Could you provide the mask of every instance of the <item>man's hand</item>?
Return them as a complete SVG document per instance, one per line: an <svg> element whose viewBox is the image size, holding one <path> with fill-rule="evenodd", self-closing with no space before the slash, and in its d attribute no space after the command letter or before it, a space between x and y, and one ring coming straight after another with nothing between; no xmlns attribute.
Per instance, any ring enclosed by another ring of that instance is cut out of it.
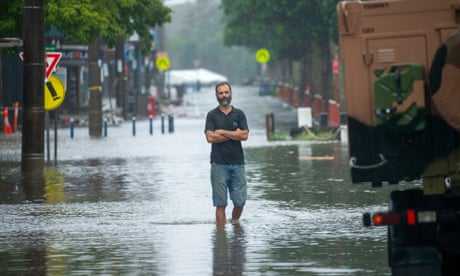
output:
<svg viewBox="0 0 460 276"><path fill-rule="evenodd" d="M209 144L210 143L217 143L224 142L229 140L244 141L248 139L248 135L249 131L247 130L242 130L238 128L239 129L237 129L233 131L228 130L220 129L213 131L206 131L206 138Z"/></svg>

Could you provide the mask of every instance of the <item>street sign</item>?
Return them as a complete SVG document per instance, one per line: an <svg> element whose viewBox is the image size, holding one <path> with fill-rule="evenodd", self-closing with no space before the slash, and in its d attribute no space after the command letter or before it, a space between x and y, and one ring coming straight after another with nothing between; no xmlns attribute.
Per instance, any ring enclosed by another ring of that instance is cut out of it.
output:
<svg viewBox="0 0 460 276"><path fill-rule="evenodd" d="M60 79L56 76L55 75L51 75L45 82L44 106L45 111L46 110L51 110L55 109L61 105L64 100L65 96L65 90L64 85Z"/></svg>
<svg viewBox="0 0 460 276"><path fill-rule="evenodd" d="M255 55L257 61L262 64L267 63L270 59L270 54L268 50L264 48L260 48L256 53L256 57Z"/></svg>
<svg viewBox="0 0 460 276"><path fill-rule="evenodd" d="M52 73L55 69L57 64L58 63L62 56L63 55L59 52L47 52L45 62L46 62L45 77L48 78L50 77Z"/></svg>
<svg viewBox="0 0 460 276"><path fill-rule="evenodd" d="M58 52L46 52L45 61L45 78L49 78L54 70L55 70L56 66L61 58L62 57L62 53ZM24 55L22 51L19 55L22 61L24 59Z"/></svg>
<svg viewBox="0 0 460 276"><path fill-rule="evenodd" d="M45 52L52 52L56 51L56 45L52 44L46 44L45 47Z"/></svg>
<svg viewBox="0 0 460 276"><path fill-rule="evenodd" d="M164 70L168 70L170 66L170 62L168 57L166 56L161 56L156 59L156 65L158 69L164 71Z"/></svg>

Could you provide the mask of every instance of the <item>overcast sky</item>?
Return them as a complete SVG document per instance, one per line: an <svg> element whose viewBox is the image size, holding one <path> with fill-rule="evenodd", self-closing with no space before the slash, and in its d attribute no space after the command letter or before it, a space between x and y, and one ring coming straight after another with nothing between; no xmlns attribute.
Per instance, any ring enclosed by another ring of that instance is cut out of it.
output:
<svg viewBox="0 0 460 276"><path fill-rule="evenodd" d="M166 5L164 6L168 6L182 4L189 2L194 2L197 0L165 0L162 2Z"/></svg>

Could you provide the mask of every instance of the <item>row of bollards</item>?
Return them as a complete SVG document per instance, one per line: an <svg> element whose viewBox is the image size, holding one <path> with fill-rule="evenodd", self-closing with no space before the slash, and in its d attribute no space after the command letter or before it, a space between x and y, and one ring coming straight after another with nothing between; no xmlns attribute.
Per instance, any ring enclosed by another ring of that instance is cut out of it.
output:
<svg viewBox="0 0 460 276"><path fill-rule="evenodd" d="M174 132L174 118L172 115L168 115L168 133L171 133L170 134ZM74 139L74 133L75 133L74 129L75 127L74 120L72 117L70 120L70 138ZM165 134L166 123L165 122L165 116L163 113L161 116L161 134ZM149 135L153 135L154 130L153 123L153 116L149 116ZM103 124L103 136L107 138L108 132L108 123L106 119L104 119ZM136 136L136 117L132 117L132 136Z"/></svg>

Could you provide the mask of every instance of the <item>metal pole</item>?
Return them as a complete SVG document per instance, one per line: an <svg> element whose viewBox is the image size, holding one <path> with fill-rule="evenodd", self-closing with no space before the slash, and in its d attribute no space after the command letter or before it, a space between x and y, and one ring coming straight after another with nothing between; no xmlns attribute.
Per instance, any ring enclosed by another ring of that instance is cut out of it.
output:
<svg viewBox="0 0 460 276"><path fill-rule="evenodd" d="M57 121L58 114L56 109L54 112L54 156L55 166L57 163L57 151L58 135L58 131L57 127L58 119Z"/></svg>
<svg viewBox="0 0 460 276"><path fill-rule="evenodd" d="M46 149L47 155L47 162L51 161L50 160L50 137L49 120L49 111L45 112L45 120L46 138L46 145L47 151Z"/></svg>

